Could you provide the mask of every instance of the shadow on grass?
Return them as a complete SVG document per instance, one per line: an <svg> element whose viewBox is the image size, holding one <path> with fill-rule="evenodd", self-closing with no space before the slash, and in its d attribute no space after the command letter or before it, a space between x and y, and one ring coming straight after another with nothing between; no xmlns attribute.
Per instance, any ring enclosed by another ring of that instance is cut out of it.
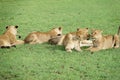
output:
<svg viewBox="0 0 120 80"><path fill-rule="evenodd" d="M50 45L47 47L49 50L57 51L57 50L61 51L65 51L65 49L63 45L52 45L48 44Z"/></svg>

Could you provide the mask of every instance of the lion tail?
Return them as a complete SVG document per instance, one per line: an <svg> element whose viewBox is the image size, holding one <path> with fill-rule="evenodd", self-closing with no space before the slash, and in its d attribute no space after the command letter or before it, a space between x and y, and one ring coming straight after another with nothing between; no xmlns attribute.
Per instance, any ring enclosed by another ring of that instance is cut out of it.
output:
<svg viewBox="0 0 120 80"><path fill-rule="evenodd" d="M120 27L119 25L117 36L118 34L118 36L119 42L118 40L119 47L120 45Z"/></svg>
<svg viewBox="0 0 120 80"><path fill-rule="evenodd" d="M119 35L120 38L120 27L119 25L118 32L117 34Z"/></svg>

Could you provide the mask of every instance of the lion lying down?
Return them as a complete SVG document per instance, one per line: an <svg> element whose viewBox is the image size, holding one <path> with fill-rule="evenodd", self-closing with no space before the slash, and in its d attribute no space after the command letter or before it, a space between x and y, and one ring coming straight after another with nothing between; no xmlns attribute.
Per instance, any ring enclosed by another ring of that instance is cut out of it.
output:
<svg viewBox="0 0 120 80"><path fill-rule="evenodd" d="M24 39L25 43L34 44L40 43L38 44L48 42L49 39L53 38L62 34L62 28L60 27L57 28L53 28L52 30L46 32L42 32L36 31L28 34L26 38Z"/></svg>
<svg viewBox="0 0 120 80"><path fill-rule="evenodd" d="M93 30L91 36L91 37L93 40L92 39L93 43L93 44L94 45L86 50L90 50L92 52L98 51L104 49L114 48L118 48L120 44L120 37L119 39L120 35L120 28L119 26L118 33L119 34L111 35L104 36L103 37L102 32L101 30Z"/></svg>
<svg viewBox="0 0 120 80"><path fill-rule="evenodd" d="M66 35L60 35L62 36L58 36L49 40L49 43L52 45L63 45L63 40L65 36ZM80 47L89 46L93 46L92 40L84 40L80 41Z"/></svg>
<svg viewBox="0 0 120 80"><path fill-rule="evenodd" d="M92 41L86 40L89 38L88 29L89 28L86 28L82 29L77 29L77 31L76 32L72 32L65 35L59 36L56 37L49 40L50 45L51 44L60 45L64 45L65 46L65 50L68 52L72 52L72 49L74 49L78 51L81 51L81 48L79 47L88 46L92 46Z"/></svg>
<svg viewBox="0 0 120 80"><path fill-rule="evenodd" d="M7 26L6 28L6 32L5 30L4 34L0 35L0 48L9 48L18 44L24 44L24 41L20 40L17 40L16 36L17 34L17 30L18 26Z"/></svg>

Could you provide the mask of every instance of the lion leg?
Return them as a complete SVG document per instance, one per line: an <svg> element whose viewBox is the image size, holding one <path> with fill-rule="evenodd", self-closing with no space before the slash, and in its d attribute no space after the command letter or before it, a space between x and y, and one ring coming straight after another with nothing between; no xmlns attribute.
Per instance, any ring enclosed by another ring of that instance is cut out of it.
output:
<svg viewBox="0 0 120 80"><path fill-rule="evenodd" d="M24 41L22 40L17 40L12 44L13 48L15 45L24 44Z"/></svg>
<svg viewBox="0 0 120 80"><path fill-rule="evenodd" d="M20 44L24 44L24 41L22 40L17 40L16 45Z"/></svg>
<svg viewBox="0 0 120 80"><path fill-rule="evenodd" d="M65 36L64 34L60 40L57 45L63 45L63 41L65 37Z"/></svg>
<svg viewBox="0 0 120 80"><path fill-rule="evenodd" d="M37 44L37 42L31 42L28 44Z"/></svg>
<svg viewBox="0 0 120 80"><path fill-rule="evenodd" d="M3 48L10 48L11 46L11 45L9 42L5 41L0 41L0 47Z"/></svg>
<svg viewBox="0 0 120 80"><path fill-rule="evenodd" d="M66 51L68 52L72 52L73 46L71 45L67 45L65 48Z"/></svg>
<svg viewBox="0 0 120 80"><path fill-rule="evenodd" d="M98 48L93 48L95 47L91 48L90 49L91 52L95 52L101 50Z"/></svg>
<svg viewBox="0 0 120 80"><path fill-rule="evenodd" d="M72 50L67 48L66 49L67 52L72 52Z"/></svg>
<svg viewBox="0 0 120 80"><path fill-rule="evenodd" d="M1 46L1 48L5 48L9 49L11 46Z"/></svg>
<svg viewBox="0 0 120 80"><path fill-rule="evenodd" d="M75 50L79 52L80 51L82 51L80 47L75 47Z"/></svg>
<svg viewBox="0 0 120 80"><path fill-rule="evenodd" d="M38 40L36 40L29 43L30 44L38 44L36 43L40 44L43 43Z"/></svg>
<svg viewBox="0 0 120 80"><path fill-rule="evenodd" d="M72 52L72 50L74 47L74 43L70 41L69 41L65 47L65 50L68 52Z"/></svg>
<svg viewBox="0 0 120 80"><path fill-rule="evenodd" d="M82 51L80 47L80 41L74 41L74 49L77 51Z"/></svg>
<svg viewBox="0 0 120 80"><path fill-rule="evenodd" d="M39 41L37 37L35 38L31 41L28 43L31 44L43 43Z"/></svg>
<svg viewBox="0 0 120 80"><path fill-rule="evenodd" d="M78 51L82 51L79 44L78 43L75 47L75 50Z"/></svg>

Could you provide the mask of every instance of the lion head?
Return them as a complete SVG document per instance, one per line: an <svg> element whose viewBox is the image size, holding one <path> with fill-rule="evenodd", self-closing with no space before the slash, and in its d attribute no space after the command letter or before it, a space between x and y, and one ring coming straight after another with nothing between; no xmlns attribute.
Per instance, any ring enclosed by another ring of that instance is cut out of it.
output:
<svg viewBox="0 0 120 80"><path fill-rule="evenodd" d="M9 32L15 35L17 35L17 32L18 26L7 26L6 29L7 31L5 32Z"/></svg>
<svg viewBox="0 0 120 80"><path fill-rule="evenodd" d="M89 35L90 36L88 32L89 29L87 28L82 28L84 29L78 28L77 31L76 36L77 34L77 37L81 40L85 40L89 39Z"/></svg>
<svg viewBox="0 0 120 80"><path fill-rule="evenodd" d="M54 28L51 30L50 31L51 38L58 37L56 36L61 36L62 34L62 28L60 27L56 28Z"/></svg>
<svg viewBox="0 0 120 80"><path fill-rule="evenodd" d="M97 39L102 37L102 32L104 31L98 30L92 30L91 37L93 39Z"/></svg>

